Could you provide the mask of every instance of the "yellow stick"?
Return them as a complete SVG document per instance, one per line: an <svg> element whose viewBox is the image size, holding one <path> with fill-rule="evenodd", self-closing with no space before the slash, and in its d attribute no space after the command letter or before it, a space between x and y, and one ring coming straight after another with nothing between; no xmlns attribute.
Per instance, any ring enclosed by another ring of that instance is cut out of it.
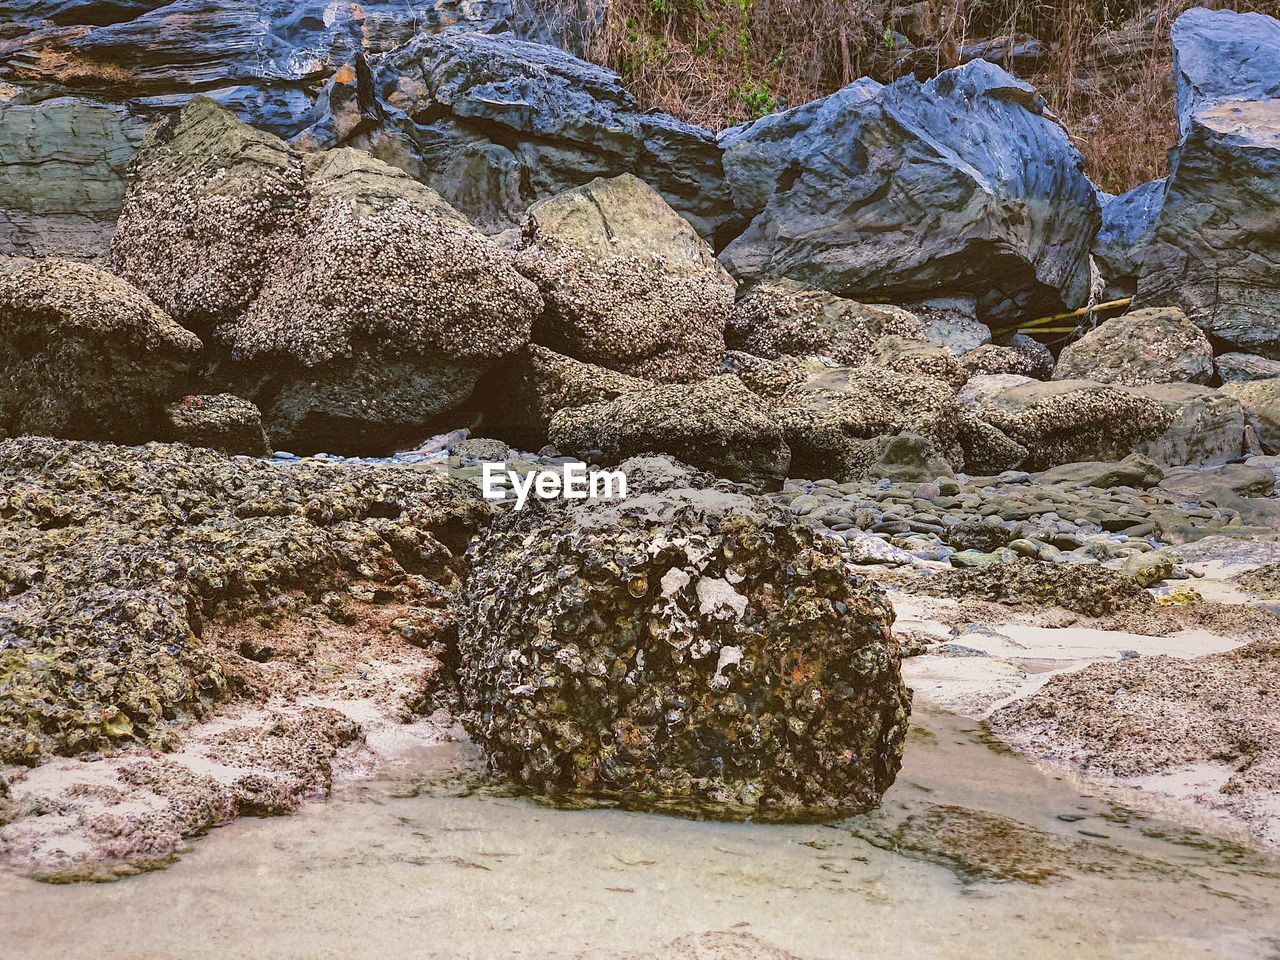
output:
<svg viewBox="0 0 1280 960"><path fill-rule="evenodd" d="M1069 312L1018 323L1016 327L1021 330L1040 327L1040 326L1064 320L1081 318L1094 313L1123 308L1130 306L1134 298L1130 297L1107 302Z"/></svg>

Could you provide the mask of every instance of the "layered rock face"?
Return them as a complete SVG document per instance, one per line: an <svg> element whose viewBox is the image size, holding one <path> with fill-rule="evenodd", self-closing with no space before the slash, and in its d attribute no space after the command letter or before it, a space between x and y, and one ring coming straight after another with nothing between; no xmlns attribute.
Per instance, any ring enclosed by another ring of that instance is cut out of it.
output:
<svg viewBox="0 0 1280 960"><path fill-rule="evenodd" d="M865 810L875 805L898 771L910 702L890 633L892 611L881 591L851 573L834 542L759 501L658 458L623 464L635 487L626 501L559 502L508 514L475 549L459 630L468 730L484 746L493 768L542 793L596 795L649 807L764 817Z"/></svg>
<svg viewBox="0 0 1280 960"><path fill-rule="evenodd" d="M711 237L732 214L714 134L664 114L641 110L618 75L553 48L516 39L470 34L420 35L393 52L362 60L335 74L320 101L319 118L299 141L323 146L350 145L365 149L422 179L476 223L493 232L519 224L529 205L599 178L631 173L650 185L705 237Z"/></svg>
<svg viewBox="0 0 1280 960"><path fill-rule="evenodd" d="M145 295L118 278L90 266L50 258L43 261L11 261L11 269L0 269L0 435L36 434L75 439L104 439L138 443L162 433L163 408L199 358L201 341L179 325Z"/></svg>
<svg viewBox="0 0 1280 960"><path fill-rule="evenodd" d="M1176 148L1162 206L1143 253L1143 271L1136 293L1142 306L1179 305L1205 332L1241 351L1280 359L1280 245L1274 225L1280 214L1280 22L1261 15L1196 9L1180 17L1173 30L1181 144Z"/></svg>
<svg viewBox="0 0 1280 960"><path fill-rule="evenodd" d="M1084 305L1089 293L1088 251L1099 222L1098 200L1082 169L1082 159L1034 89L986 61L975 61L924 83L908 77L880 90L862 80L849 90L722 135L726 168L738 215L750 222L721 255L733 275L747 282L781 275L844 296L928 296L940 290L975 293L983 319L1007 319Z"/></svg>
<svg viewBox="0 0 1280 960"><path fill-rule="evenodd" d="M210 101L197 100L150 138L140 157L112 249L118 271L171 307L181 322L210 334L230 350L230 362L218 376L240 395L259 402L272 442L304 451L385 448L414 438L430 421L466 400L483 372L528 342L532 321L543 309L539 291L513 268L510 255L490 242L429 188L359 151L344 149L303 156L276 138L246 126Z"/></svg>
<svg viewBox="0 0 1280 960"><path fill-rule="evenodd" d="M548 307L533 333L537 342L574 358L636 376L665 382L694 380L714 375L720 368L724 347L724 327L734 303L735 284L716 260L711 249L657 192L630 174L607 180L598 180L532 206L525 219L516 266L539 285Z"/></svg>

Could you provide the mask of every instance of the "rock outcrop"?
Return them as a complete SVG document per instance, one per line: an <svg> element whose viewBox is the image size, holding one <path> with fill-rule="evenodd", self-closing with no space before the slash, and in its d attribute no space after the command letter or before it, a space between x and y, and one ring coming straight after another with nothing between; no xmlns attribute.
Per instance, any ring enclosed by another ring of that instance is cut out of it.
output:
<svg viewBox="0 0 1280 960"><path fill-rule="evenodd" d="M34 434L74 439L103 439L131 443L155 438L160 433L165 403L174 399L201 351L200 339L180 326L143 293L118 278L93 267L57 259L13 262L14 270L0 270L0 435Z"/></svg>
<svg viewBox="0 0 1280 960"><path fill-rule="evenodd" d="M166 410L168 439L193 446L214 449L230 455L265 456L272 452L262 425L261 414L254 404L230 394L209 396L189 395L169 405Z"/></svg>
<svg viewBox="0 0 1280 960"><path fill-rule="evenodd" d="M1258 442L1267 453L1280 455L1280 377L1243 382L1228 383L1222 387L1222 393L1234 398L1241 403Z"/></svg>
<svg viewBox="0 0 1280 960"><path fill-rule="evenodd" d="M1218 355L1215 359L1215 368L1219 377L1224 383L1231 382L1275 378L1280 377L1280 360L1272 359L1250 354L1229 352Z"/></svg>
<svg viewBox="0 0 1280 960"><path fill-rule="evenodd" d="M1134 296L1143 268L1143 253L1153 234L1166 191L1166 180L1162 178L1141 185L1119 196L1102 195L1102 224L1092 246L1092 254L1105 283L1104 298L1108 300Z"/></svg>
<svg viewBox="0 0 1280 960"><path fill-rule="evenodd" d="M623 464L634 485L626 501L550 502L506 515L475 548L458 632L468 727L496 771L540 793L597 796L642 807L768 819L874 808L898 770L911 697L899 674L890 607L881 591L851 573L837 545L786 513L657 457Z"/></svg>
<svg viewBox="0 0 1280 960"><path fill-rule="evenodd" d="M1273 225L1280 214L1280 31L1280 21L1260 15L1196 9L1181 15L1173 29L1181 142L1173 153L1166 194L1150 240L1143 252L1143 274L1136 289L1140 306L1177 305L1202 329L1237 350L1280 359L1280 243Z"/></svg>
<svg viewBox="0 0 1280 960"><path fill-rule="evenodd" d="M731 373L689 385L677 384L657 385L622 395L610 401L563 409L552 418L548 433L551 444L562 451L582 455L599 450L612 463L645 453L664 453L724 478L768 488L780 487L792 460L779 425L766 404Z"/></svg>
<svg viewBox="0 0 1280 960"><path fill-rule="evenodd" d="M1053 375L1057 380L1090 380L1102 383L1136 386L1158 383L1206 383L1214 376L1213 348L1203 332L1176 308L1150 308L1139 310L1105 321L1085 336L1063 348Z"/></svg>
<svg viewBox="0 0 1280 960"><path fill-rule="evenodd" d="M910 76L883 88L863 81L830 97L722 134L725 169L739 217L750 222L724 250L721 261L742 281L786 277L844 296L924 297L943 291L977 295L980 319L1010 319L1084 305L1089 293L1089 248L1101 220L1095 190L1083 173L1083 160L1033 88L986 61L975 61L922 84Z"/></svg>
<svg viewBox="0 0 1280 960"><path fill-rule="evenodd" d="M1225 392L1189 383L1165 383L1134 388L1132 393L1160 402L1173 419L1162 434L1139 443L1136 450L1167 466L1202 465L1232 460L1248 452L1246 436L1246 413L1239 400Z"/></svg>
<svg viewBox="0 0 1280 960"><path fill-rule="evenodd" d="M360 59L336 73L319 101L320 118L300 137L300 142L325 146L349 145L365 149L419 177L474 222L494 232L520 224L529 205L597 179L631 173L652 186L706 238L711 238L732 212L714 134L664 114L642 110L617 74L550 47L507 36L486 36L475 32L434 35L422 34L387 54Z"/></svg>
<svg viewBox="0 0 1280 960"><path fill-rule="evenodd" d="M419 436L430 423L468 399L481 374L527 343L542 301L535 287L515 270L508 253L480 234L431 189L362 152L346 148L303 156L273 136L248 127L209 100L195 100L171 123L154 132L141 153L112 248L117 269L174 311L181 323L210 332L231 354L214 380L259 405L272 443L299 452L385 451Z"/></svg>
<svg viewBox="0 0 1280 960"><path fill-rule="evenodd" d="M627 174L608 180L598 180L532 206L525 219L516 266L537 283L546 301L546 311L534 331L535 341L574 358L640 377L666 382L683 382L712 376L720 369L724 348L724 325L733 307L735 285L716 260L712 250L657 192L632 175Z"/></svg>

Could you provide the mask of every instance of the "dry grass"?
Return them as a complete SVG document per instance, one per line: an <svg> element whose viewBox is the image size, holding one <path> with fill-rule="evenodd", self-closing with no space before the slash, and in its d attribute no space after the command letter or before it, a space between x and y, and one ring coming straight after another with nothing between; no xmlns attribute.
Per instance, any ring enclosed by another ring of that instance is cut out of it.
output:
<svg viewBox="0 0 1280 960"><path fill-rule="evenodd" d="M989 38L1037 38L1046 52L1028 75L1076 137L1091 175L1103 188L1118 192L1163 174L1174 133L1169 28L1179 12L1196 4L1191 0L924 0L918 3L848 0L520 0L535 10L595 3L605 10L602 27L590 40L587 56L622 73L641 103L716 129L823 96L865 74L887 82L909 73L924 77L961 62L964 45ZM1275 12L1276 0L1201 0L1200 6ZM911 36L911 48L903 47L902 35Z"/></svg>

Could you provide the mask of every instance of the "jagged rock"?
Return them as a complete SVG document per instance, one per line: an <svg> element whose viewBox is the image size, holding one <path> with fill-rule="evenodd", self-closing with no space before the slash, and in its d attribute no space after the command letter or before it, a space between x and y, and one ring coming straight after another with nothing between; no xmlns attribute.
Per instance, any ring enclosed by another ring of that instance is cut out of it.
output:
<svg viewBox="0 0 1280 960"><path fill-rule="evenodd" d="M733 307L735 284L716 261L712 250L655 190L627 173L610 180L599 180L534 205L528 212L516 264L537 283L547 301L547 310L534 331L535 341L574 358L637 376L667 382L682 382L714 375L720 368L724 350L724 325Z"/></svg>
<svg viewBox="0 0 1280 960"><path fill-rule="evenodd" d="M493 232L517 225L530 205L598 178L631 173L652 186L708 239L732 212L714 134L664 114L642 110L616 74L555 49L504 35L456 34L420 35L392 52L362 59L336 73L319 101L320 118L299 140L321 146L349 145L366 149L422 179L474 222Z"/></svg>
<svg viewBox="0 0 1280 960"><path fill-rule="evenodd" d="M1143 273L1137 288L1138 306L1177 304L1202 329L1236 349L1280 359L1280 240L1274 227L1280 212L1280 69L1280 22L1261 15L1195 9L1180 16L1173 29L1181 142L1173 153L1166 194L1151 240L1145 247Z"/></svg>
<svg viewBox="0 0 1280 960"><path fill-rule="evenodd" d="M1100 221L1095 191L1082 172L1082 159L1033 88L986 61L975 61L922 84L910 76L881 89L866 83L722 135L725 168L738 211L752 221L725 249L721 259L737 278L748 281L783 276L851 298L887 295L903 300L945 292L978 296L979 319L1013 319L1083 305L1089 293L1088 249Z"/></svg>
<svg viewBox="0 0 1280 960"><path fill-rule="evenodd" d="M548 433L550 443L560 450L581 455L599 449L612 463L644 453L664 453L724 478L771 488L781 487L792 458L771 410L733 375L724 375L689 385L675 384L655 385L641 391L623 394L614 400L559 410L552 419Z"/></svg>
<svg viewBox="0 0 1280 960"><path fill-rule="evenodd" d="M912 590L926 595L981 600L1015 606L1030 606L1038 610L1051 605L1089 616L1099 617L1129 609L1143 609L1154 605L1154 598L1130 578L1111 570L1074 564L1057 564L1028 559L1021 559L1012 563L998 564L963 570L944 570L911 585Z"/></svg>
<svg viewBox="0 0 1280 960"><path fill-rule="evenodd" d="M485 405L485 428L525 449L536 449L546 442L548 428L554 415L562 409L609 401L628 393L633 393L654 385L649 381L564 356L537 344L529 344L507 364L493 373L477 391L477 395Z"/></svg>
<svg viewBox="0 0 1280 960"><path fill-rule="evenodd" d="M474 548L459 631L466 724L495 770L540 793L592 796L652 808L770 819L874 807L898 771L910 704L890 630L893 613L881 590L851 572L836 543L787 513L660 459L624 462L633 493L624 501L550 501L505 515Z"/></svg>
<svg viewBox="0 0 1280 960"><path fill-rule="evenodd" d="M1141 442L1160 436L1169 426L1173 417L1159 401L1096 382L1077 380L1063 380L1044 383L1032 381L983 397L977 409L979 415L1030 451L1022 469L1039 471L1059 464L1089 460L1118 460L1132 453Z"/></svg>
<svg viewBox="0 0 1280 960"><path fill-rule="evenodd" d="M1236 399L1242 404L1249 423L1264 451L1269 454L1280 454L1280 377L1243 382L1229 383L1222 387L1221 392Z"/></svg>
<svg viewBox="0 0 1280 960"><path fill-rule="evenodd" d="M1242 353L1225 353L1215 357L1215 365L1219 378L1225 383L1274 378L1280 377L1280 360Z"/></svg>
<svg viewBox="0 0 1280 960"><path fill-rule="evenodd" d="M490 514L477 489L462 480L414 471L370 471L314 461L287 465L254 459L231 459L213 451L160 443L133 448L25 437L0 443L0 633L8 641L0 649L0 763L37 763L47 753L72 754L136 740L164 750L176 745L174 721L202 714L227 692L227 677L219 659L199 641L207 624L219 618L296 610L358 580L405 592L430 577L440 589L457 587L460 551Z"/></svg>
<svg viewBox="0 0 1280 960"><path fill-rule="evenodd" d="M826 357L840 364L856 366L872 359L875 342L884 336L893 335L913 340L923 339L922 323L909 312L893 306L865 305L783 279L759 283L737 302L725 329L726 342L730 348L768 359L776 359L785 355Z"/></svg>
<svg viewBox="0 0 1280 960"><path fill-rule="evenodd" d="M436 194L398 170L356 150L342 149L304 156L269 134L253 130L208 100L195 100L175 121L154 133L141 153L112 251L119 271L177 310L184 324L210 329L231 354L214 379L260 405L271 441L297 452L386 452L411 439L468 398L482 374L528 342L532 322L543 306L536 288L513 267L511 255L484 237Z"/></svg>
<svg viewBox="0 0 1280 960"><path fill-rule="evenodd" d="M1162 178L1141 185L1120 196L1102 195L1102 225L1093 243L1092 254L1106 284L1103 295L1108 300L1133 296L1143 269L1143 256L1146 245L1152 237L1166 190L1166 180Z"/></svg>
<svg viewBox="0 0 1280 960"><path fill-rule="evenodd" d="M197 337L177 324L146 296L119 278L92 267L56 259L24 262L13 271L0 271L0 435L36 434L76 439L101 439L140 443L160 436L164 404L173 397L202 348Z"/></svg>
<svg viewBox="0 0 1280 960"><path fill-rule="evenodd" d="M1133 393L1161 402L1173 418L1165 433L1137 445L1136 450L1167 466L1200 465L1234 459L1246 452L1246 417L1244 409L1236 398L1212 388L1186 383L1168 383L1133 388Z"/></svg>
<svg viewBox="0 0 1280 960"><path fill-rule="evenodd" d="M899 373L932 378L946 383L954 389L959 389L969 378L969 374L950 350L940 344L907 340L898 336L886 336L877 341L873 349L872 362Z"/></svg>
<svg viewBox="0 0 1280 960"><path fill-rule="evenodd" d="M1020 467L1028 455L1028 449L996 427L967 410L961 410L958 423L958 440L963 456L964 469L970 474L983 475L994 475Z"/></svg>
<svg viewBox="0 0 1280 960"><path fill-rule="evenodd" d="M254 404L230 394L211 396L188 396L166 408L168 427L168 439L194 446L211 448L232 455L267 456L271 450L263 428L260 411Z"/></svg>
<svg viewBox="0 0 1280 960"><path fill-rule="evenodd" d="M1211 379L1214 371L1212 346L1201 330L1176 308L1139 309L1106 321L1077 341L1063 348L1053 375L1058 380L1092 380L1096 382L1131 386L1175 382L1204 383Z"/></svg>
<svg viewBox="0 0 1280 960"><path fill-rule="evenodd" d="M982 376L1013 375L1035 379L1046 379L1052 371L1052 355L1050 354L1047 372L1041 357L1032 355L1026 350L1020 350L1012 346L987 344L965 353L960 359L960 364L970 378Z"/></svg>
<svg viewBox="0 0 1280 960"><path fill-rule="evenodd" d="M93 260L105 258L125 188L124 178L128 165L145 134L146 122L119 105L99 103L77 97L62 97L33 104L8 102L0 83L0 254Z"/></svg>

